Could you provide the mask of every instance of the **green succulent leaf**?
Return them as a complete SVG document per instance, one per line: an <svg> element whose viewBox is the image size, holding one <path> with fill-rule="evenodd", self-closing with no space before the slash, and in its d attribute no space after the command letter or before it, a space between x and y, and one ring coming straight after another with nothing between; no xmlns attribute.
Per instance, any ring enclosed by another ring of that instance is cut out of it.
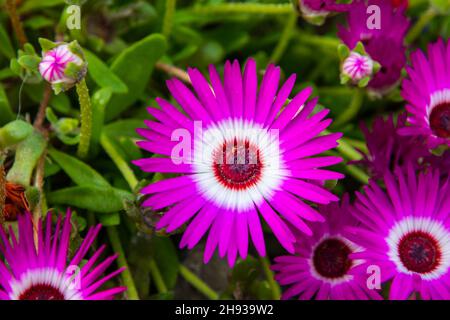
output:
<svg viewBox="0 0 450 320"><path fill-rule="evenodd" d="M99 58L93 53L87 50L84 50L85 55L88 63L88 73L97 84L101 87L106 88L110 88L112 92L117 93L127 93L128 89L127 87L118 76L114 74L108 66Z"/></svg>
<svg viewBox="0 0 450 320"><path fill-rule="evenodd" d="M179 270L179 261L176 248L170 238L164 237L159 237L155 236L152 240L153 251L153 255L156 262L166 285L170 289L174 288L176 284Z"/></svg>
<svg viewBox="0 0 450 320"><path fill-rule="evenodd" d="M133 199L132 193L126 191L110 187L88 186L76 186L53 191L47 195L47 199L50 203L74 207L102 213L110 213L119 211L124 208L124 201Z"/></svg>
<svg viewBox="0 0 450 320"><path fill-rule="evenodd" d="M4 55L6 57L10 59L14 57L15 53L12 45L8 35L8 34L1 23L0 26L0 53Z"/></svg>
<svg viewBox="0 0 450 320"><path fill-rule="evenodd" d="M0 125L3 125L14 119L14 115L11 109L11 107L7 96L5 91L3 87L0 82L0 115L1 113L0 120Z"/></svg>
<svg viewBox="0 0 450 320"><path fill-rule="evenodd" d="M135 43L126 49L116 58L110 69L125 83L128 88L128 94L115 94L107 108L105 115L105 120L109 122L131 106L143 93L151 76L154 66L158 60L162 57L166 50L166 42L164 36L157 34L153 34Z"/></svg>
<svg viewBox="0 0 450 320"><path fill-rule="evenodd" d="M62 169L71 179L74 183L80 186L89 186L91 185L101 187L109 188L110 186L109 182L101 175L91 167L78 159L62 152L58 151L54 149L50 149L48 152L51 157Z"/></svg>

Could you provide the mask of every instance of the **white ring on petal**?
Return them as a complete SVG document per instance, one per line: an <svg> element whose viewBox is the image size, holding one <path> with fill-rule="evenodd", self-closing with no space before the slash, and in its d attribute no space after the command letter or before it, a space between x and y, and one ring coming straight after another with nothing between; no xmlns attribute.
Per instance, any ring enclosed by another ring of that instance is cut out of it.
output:
<svg viewBox="0 0 450 320"><path fill-rule="evenodd" d="M409 275L418 274L425 280L432 280L437 279L447 272L450 266L450 233L441 222L428 217L407 217L394 225L391 229L387 238L386 239L389 249L388 255L390 259L397 267L398 271ZM408 270L401 261L398 250L398 246L401 239L406 235L412 232L416 232L419 231L430 235L437 243L441 252L441 257L439 265L433 271L426 273L418 273Z"/></svg>
<svg viewBox="0 0 450 320"><path fill-rule="evenodd" d="M431 96L429 105L426 107L427 113L426 121L429 125L429 119L432 111L436 106L447 103L450 103L450 89L444 89L434 92Z"/></svg>
<svg viewBox="0 0 450 320"><path fill-rule="evenodd" d="M20 279L15 279L11 281L11 291L9 295L12 300L18 300L22 294L35 285L48 285L59 291L63 295L65 300L83 300L81 292L73 288L71 284L71 278L54 268L43 268L39 269L32 269L21 275Z"/></svg>

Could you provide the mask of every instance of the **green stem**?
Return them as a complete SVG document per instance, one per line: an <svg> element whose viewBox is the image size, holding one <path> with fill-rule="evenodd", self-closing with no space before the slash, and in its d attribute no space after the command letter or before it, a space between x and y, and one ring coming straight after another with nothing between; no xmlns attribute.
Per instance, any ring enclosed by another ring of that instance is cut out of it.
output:
<svg viewBox="0 0 450 320"><path fill-rule="evenodd" d="M345 169L350 175L363 184L368 184L369 178L369 177L365 172L354 165L347 165L349 164L345 165Z"/></svg>
<svg viewBox="0 0 450 320"><path fill-rule="evenodd" d="M125 159L123 159L121 155L117 151L112 143L106 134L102 134L100 138L100 142L105 151L110 157L120 171L132 190L135 188L138 183L138 181L134 173L130 167Z"/></svg>
<svg viewBox="0 0 450 320"><path fill-rule="evenodd" d="M349 138L345 138L345 141L351 146L367 154L368 152L367 146L365 142L363 141L358 140Z"/></svg>
<svg viewBox="0 0 450 320"><path fill-rule="evenodd" d="M337 49L340 44L340 42L338 39L330 37L313 35L306 33L302 33L302 32L298 34L297 40L305 44L313 45L315 46L322 47L328 51L334 52L337 57Z"/></svg>
<svg viewBox="0 0 450 320"><path fill-rule="evenodd" d="M219 296L215 291L211 289L208 285L199 278L187 268L185 266L181 265L180 264L179 271L181 276L189 283L200 292L205 296L212 300L218 300Z"/></svg>
<svg viewBox="0 0 450 320"><path fill-rule="evenodd" d="M124 283L127 287L127 291L128 299L133 300L139 300L138 293L133 279L130 271L128 265L122 245L116 227L110 226L112 227L107 227L107 230L110 241L114 251L119 255L117 260L119 267L126 269L120 274Z"/></svg>
<svg viewBox="0 0 450 320"><path fill-rule="evenodd" d="M339 146L336 148L340 155L342 155L346 160L355 161L360 160L362 157L361 153L356 150L347 142L348 140L342 137L339 141ZM364 184L367 184L369 180L369 176L362 170L356 166L349 164L345 164L344 167L348 174L349 174L354 178ZM336 155L334 151L330 151L329 154L332 155ZM327 130L325 133L329 133Z"/></svg>
<svg viewBox="0 0 450 320"><path fill-rule="evenodd" d="M348 96L352 94L352 89L346 86L331 86L329 87L318 87L317 89L321 96L322 95L342 96Z"/></svg>
<svg viewBox="0 0 450 320"><path fill-rule="evenodd" d="M194 7L192 10L194 14L212 15L221 14L231 14L235 13L254 14L288 14L294 11L293 7L290 3L280 4L270 4L248 3L222 3L224 4L209 5Z"/></svg>
<svg viewBox="0 0 450 320"><path fill-rule="evenodd" d="M351 120L357 115L359 111L362 106L364 100L364 96L365 92L361 89L355 87L352 99L349 107L342 113L338 116L336 120L333 124L334 127L338 127L343 125L350 121Z"/></svg>
<svg viewBox="0 0 450 320"><path fill-rule="evenodd" d="M164 19L163 21L162 32L165 37L169 37L170 34L172 29L173 21L173 17L175 12L176 6L176 0L166 0L166 5Z"/></svg>
<svg viewBox="0 0 450 320"><path fill-rule="evenodd" d="M294 12L289 15L289 18L288 18L281 36L274 50L270 59L271 62L275 63L279 61L286 49L292 36L297 20L297 16Z"/></svg>
<svg viewBox="0 0 450 320"><path fill-rule="evenodd" d="M344 137L339 140L339 144L337 148L336 148L339 153L343 155L346 159L353 161L357 161L362 159L362 156L360 152L359 152L348 143Z"/></svg>
<svg viewBox="0 0 450 320"><path fill-rule="evenodd" d="M280 287L276 281L274 279L274 274L272 270L270 268L270 262L268 258L266 257L260 257L261 264L262 266L268 282L271 288L272 294L272 298L275 300L280 300L281 296L281 291Z"/></svg>
<svg viewBox="0 0 450 320"><path fill-rule="evenodd" d="M406 43L410 44L414 42L417 37L421 34L426 25L430 23L431 21L437 14L436 10L434 8L430 7L426 12L421 15L419 19L413 27L411 28L406 37Z"/></svg>
<svg viewBox="0 0 450 320"><path fill-rule="evenodd" d="M26 34L25 34L21 20L17 12L16 0L6 0L6 8L9 14L12 26L21 46L25 45L28 42Z"/></svg>
<svg viewBox="0 0 450 320"><path fill-rule="evenodd" d="M89 95L89 91L84 78L76 86L76 90L78 95L80 106L81 118L80 141L78 147L78 156L81 158L86 158L88 154L89 150L90 143L92 131L92 111L90 99Z"/></svg>
<svg viewBox="0 0 450 320"><path fill-rule="evenodd" d="M159 293L167 293L168 291L167 287L165 284L161 274L157 265L154 259L150 259L149 263L150 271L156 287Z"/></svg>

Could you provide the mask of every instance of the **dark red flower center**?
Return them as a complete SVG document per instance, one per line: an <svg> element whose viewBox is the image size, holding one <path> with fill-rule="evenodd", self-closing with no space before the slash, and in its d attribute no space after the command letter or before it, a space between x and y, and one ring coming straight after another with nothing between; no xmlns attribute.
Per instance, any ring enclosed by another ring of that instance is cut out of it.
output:
<svg viewBox="0 0 450 320"><path fill-rule="evenodd" d="M450 138L450 103L444 103L434 107L430 115L430 125L431 129L436 136L443 138Z"/></svg>
<svg viewBox="0 0 450 320"><path fill-rule="evenodd" d="M57 289L52 286L45 284L35 284L30 287L19 296L19 300L65 300L63 294Z"/></svg>
<svg viewBox="0 0 450 320"><path fill-rule="evenodd" d="M317 246L313 254L313 264L317 272L322 276L326 278L336 279L345 276L352 265L352 261L348 257L351 252L351 250L349 246L341 240L337 239L326 239Z"/></svg>
<svg viewBox="0 0 450 320"><path fill-rule="evenodd" d="M441 252L439 244L433 236L427 233L420 231L414 231L403 236L398 245L398 249L400 260L407 269L413 272L422 273L427 273L433 271L439 266L441 258Z"/></svg>
<svg viewBox="0 0 450 320"><path fill-rule="evenodd" d="M260 157L260 152L258 148L250 144L250 141L239 141L235 138L233 142L226 143L218 150L214 156L214 173L218 181L228 188L235 190L242 190L256 184L260 180L263 164Z"/></svg>

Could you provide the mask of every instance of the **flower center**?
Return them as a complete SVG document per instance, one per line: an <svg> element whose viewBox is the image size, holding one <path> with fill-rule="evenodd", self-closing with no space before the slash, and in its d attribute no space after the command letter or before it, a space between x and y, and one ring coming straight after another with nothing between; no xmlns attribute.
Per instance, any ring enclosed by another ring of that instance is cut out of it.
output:
<svg viewBox="0 0 450 320"><path fill-rule="evenodd" d="M19 296L19 300L65 300L64 295L57 289L50 285L46 284L35 284L26 290Z"/></svg>
<svg viewBox="0 0 450 320"><path fill-rule="evenodd" d="M326 239L317 246L313 254L313 264L317 272L322 276L326 278L336 279L345 276L352 265L352 261L348 257L351 252L350 246L338 239Z"/></svg>
<svg viewBox="0 0 450 320"><path fill-rule="evenodd" d="M260 180L263 164L260 157L260 152L258 148L250 144L249 141L239 141L235 138L234 141L229 143L224 143L222 147L214 153L214 158L215 160L213 166L214 174L218 181L228 188L235 190L242 190L254 185Z"/></svg>
<svg viewBox="0 0 450 320"><path fill-rule="evenodd" d="M450 138L450 102L446 102L448 103L443 103L435 106L431 112L430 117L430 126L434 134L439 137L444 138Z"/></svg>
<svg viewBox="0 0 450 320"><path fill-rule="evenodd" d="M403 236L398 245L398 251L400 259L404 266L410 271L420 273L427 273L433 271L439 266L442 254L438 243L432 235L421 231L414 231Z"/></svg>

